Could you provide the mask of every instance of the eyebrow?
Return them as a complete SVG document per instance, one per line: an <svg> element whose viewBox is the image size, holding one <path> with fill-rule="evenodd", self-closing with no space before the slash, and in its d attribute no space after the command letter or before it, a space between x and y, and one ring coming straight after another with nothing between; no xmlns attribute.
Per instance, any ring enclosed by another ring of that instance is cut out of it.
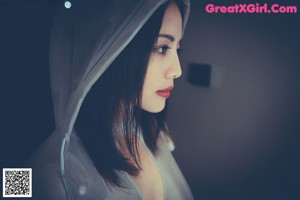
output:
<svg viewBox="0 0 300 200"><path fill-rule="evenodd" d="M167 34L159 34L158 37L166 38L167 39L171 41L172 42L176 41L175 40L174 36Z"/></svg>

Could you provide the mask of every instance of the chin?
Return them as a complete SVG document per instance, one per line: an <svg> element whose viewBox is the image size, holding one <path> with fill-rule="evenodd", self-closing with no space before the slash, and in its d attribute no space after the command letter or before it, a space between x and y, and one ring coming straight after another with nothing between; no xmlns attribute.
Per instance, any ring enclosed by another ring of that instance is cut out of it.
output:
<svg viewBox="0 0 300 200"><path fill-rule="evenodd" d="M142 104L141 108L145 111L152 113L158 113L162 111L165 107L165 103L164 103L160 105L151 105L143 106Z"/></svg>

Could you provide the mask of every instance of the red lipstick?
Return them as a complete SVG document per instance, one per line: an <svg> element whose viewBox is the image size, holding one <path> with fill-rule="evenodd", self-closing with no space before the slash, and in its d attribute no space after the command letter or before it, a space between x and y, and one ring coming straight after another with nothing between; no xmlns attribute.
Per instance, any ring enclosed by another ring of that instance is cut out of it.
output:
<svg viewBox="0 0 300 200"><path fill-rule="evenodd" d="M164 98L169 98L170 96L170 91L175 87L171 86L170 87L160 90L156 91L156 93L160 96Z"/></svg>

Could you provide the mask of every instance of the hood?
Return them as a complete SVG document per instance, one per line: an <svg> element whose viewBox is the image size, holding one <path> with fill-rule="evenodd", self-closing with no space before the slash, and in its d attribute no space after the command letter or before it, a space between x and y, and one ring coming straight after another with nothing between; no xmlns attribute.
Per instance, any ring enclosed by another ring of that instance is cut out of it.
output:
<svg viewBox="0 0 300 200"><path fill-rule="evenodd" d="M53 100L56 132L68 141L83 100L92 86L137 33L159 6L166 2L166 0L112 0L108 1L100 0L83 0L72 2L72 6L69 10L62 6L59 8L52 30L50 46L50 68L51 84ZM185 7L183 22L183 30L185 27L189 12L189 0L183 0Z"/></svg>

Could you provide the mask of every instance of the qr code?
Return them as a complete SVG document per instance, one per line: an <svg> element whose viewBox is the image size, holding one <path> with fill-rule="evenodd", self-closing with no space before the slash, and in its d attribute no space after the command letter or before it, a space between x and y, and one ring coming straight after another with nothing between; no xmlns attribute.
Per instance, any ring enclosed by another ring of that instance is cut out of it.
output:
<svg viewBox="0 0 300 200"><path fill-rule="evenodd" d="M3 168L3 197L32 197L32 191L31 193L32 183L32 169L30 168Z"/></svg>

